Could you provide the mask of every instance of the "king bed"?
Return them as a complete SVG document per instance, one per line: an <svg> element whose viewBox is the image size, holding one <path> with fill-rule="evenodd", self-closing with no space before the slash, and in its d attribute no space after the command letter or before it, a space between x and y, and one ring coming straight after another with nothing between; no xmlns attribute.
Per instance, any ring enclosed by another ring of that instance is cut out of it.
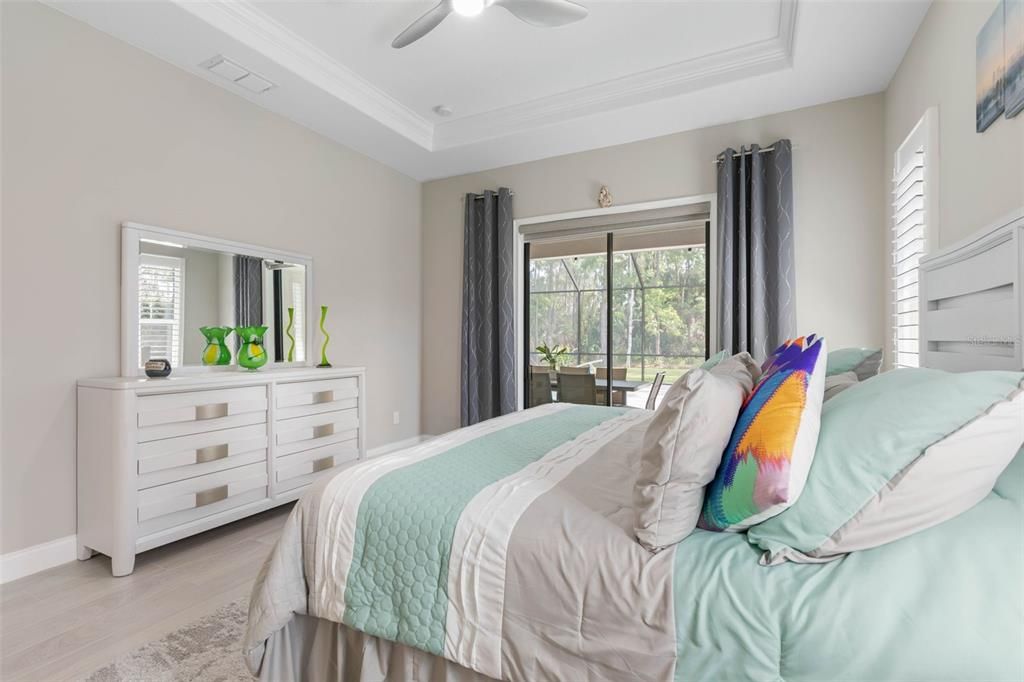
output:
<svg viewBox="0 0 1024 682"><path fill-rule="evenodd" d="M267 680L822 680L1024 680L1024 451L1019 451L1024 425L1021 347L1024 215L1017 214L970 240L933 255L922 264L922 357L926 363L967 376L927 369L890 371L868 379L823 403L815 458L799 501L777 517L740 533L697 529L658 552L637 541L635 488L654 414L648 411L552 404L493 419L322 479L297 504L254 586L244 652L252 674ZM856 471L845 469L847 453L883 448L908 433L922 433L921 458L890 471L827 541L799 545L808 530L800 515L845 504L836 480L859 484ZM953 412L954 397L936 396L933 386L967 386L974 378L1001 398L972 407L975 417L946 425L941 443L920 424ZM975 474L944 465L918 466L928 452L935 463L954 446L986 463L988 473L963 494L950 491ZM920 487L902 497L888 493L928 475L936 491L926 515L907 512L921 501ZM850 525L880 511L905 513L866 532ZM998 463L986 453L1016 443ZM783 551L774 551L787 531L793 538Z"/></svg>

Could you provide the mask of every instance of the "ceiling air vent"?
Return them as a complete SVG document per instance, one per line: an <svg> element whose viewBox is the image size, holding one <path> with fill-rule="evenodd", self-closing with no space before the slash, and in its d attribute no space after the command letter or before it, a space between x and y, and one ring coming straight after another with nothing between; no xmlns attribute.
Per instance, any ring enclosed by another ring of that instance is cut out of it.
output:
<svg viewBox="0 0 1024 682"><path fill-rule="evenodd" d="M254 73L221 55L218 55L200 64L200 66L221 77L226 79L251 92L261 94L275 87L275 84Z"/></svg>

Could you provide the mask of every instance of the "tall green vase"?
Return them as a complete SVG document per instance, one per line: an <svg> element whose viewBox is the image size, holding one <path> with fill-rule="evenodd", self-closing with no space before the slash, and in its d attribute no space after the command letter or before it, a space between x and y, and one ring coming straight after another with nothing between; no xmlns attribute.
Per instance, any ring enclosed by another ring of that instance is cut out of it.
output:
<svg viewBox="0 0 1024 682"><path fill-rule="evenodd" d="M243 367L250 370L256 370L266 364L268 357L264 344L264 335L267 330L266 326L248 326L244 327L237 327L235 331L239 338L238 363Z"/></svg>
<svg viewBox="0 0 1024 682"><path fill-rule="evenodd" d="M294 322L294 314L295 310L294 307L287 307L288 317L288 324L286 330L286 334L290 341L289 349L287 355L287 362L294 362L295 338L293 330Z"/></svg>
<svg viewBox="0 0 1024 682"><path fill-rule="evenodd" d="M231 327L215 326L204 326L199 329L206 339L207 344L202 353L201 361L203 365L209 366L218 365L229 365L231 361L231 351L226 342L226 336L233 331Z"/></svg>
<svg viewBox="0 0 1024 682"><path fill-rule="evenodd" d="M320 368L329 368L332 366L329 362L327 358L326 352L330 337L324 326L326 317L328 312L328 306L321 306L321 311L319 327L324 337L321 356L321 362L316 366Z"/></svg>

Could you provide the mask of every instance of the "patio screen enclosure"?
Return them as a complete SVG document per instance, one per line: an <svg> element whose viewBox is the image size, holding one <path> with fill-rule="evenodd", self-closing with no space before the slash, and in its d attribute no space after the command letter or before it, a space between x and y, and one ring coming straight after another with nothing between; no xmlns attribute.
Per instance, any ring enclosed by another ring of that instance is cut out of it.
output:
<svg viewBox="0 0 1024 682"><path fill-rule="evenodd" d="M611 349L614 367L626 367L628 380L650 381L658 371L665 371L667 384L706 359L707 312L706 250L703 244L679 247L657 248L612 253L612 268L607 267L607 253L538 258L529 260L529 339L531 364L545 364L536 349L538 345L565 346L571 351L562 364L606 366L609 328L606 315L609 298L606 281L611 273Z"/></svg>

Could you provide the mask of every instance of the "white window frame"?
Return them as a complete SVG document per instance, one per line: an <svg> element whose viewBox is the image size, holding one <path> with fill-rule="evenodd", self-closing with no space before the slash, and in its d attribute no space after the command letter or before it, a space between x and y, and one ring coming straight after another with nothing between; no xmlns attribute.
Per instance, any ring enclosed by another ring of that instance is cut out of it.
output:
<svg viewBox="0 0 1024 682"><path fill-rule="evenodd" d="M186 260L180 257L152 254L139 254L139 267L147 264L163 266L171 261L177 271L178 285L178 297L175 307L175 317L170 322L171 326L176 328L176 333L172 331L172 340L176 334L177 344L172 346L171 357L166 358L174 368L181 366L183 357L185 305ZM142 358L142 327L148 324L167 324L165 320L157 321L143 318L140 310L138 316L138 329L139 339L138 348L140 365L150 358Z"/></svg>
<svg viewBox="0 0 1024 682"><path fill-rule="evenodd" d="M890 252L890 284L888 288L891 326L889 341L891 345L891 366L896 367L919 367L924 348L920 348L922 311L919 287L920 261L929 251L938 234L938 180L939 176L938 111L933 107L927 110L894 154L891 183L892 195L889 248Z"/></svg>

